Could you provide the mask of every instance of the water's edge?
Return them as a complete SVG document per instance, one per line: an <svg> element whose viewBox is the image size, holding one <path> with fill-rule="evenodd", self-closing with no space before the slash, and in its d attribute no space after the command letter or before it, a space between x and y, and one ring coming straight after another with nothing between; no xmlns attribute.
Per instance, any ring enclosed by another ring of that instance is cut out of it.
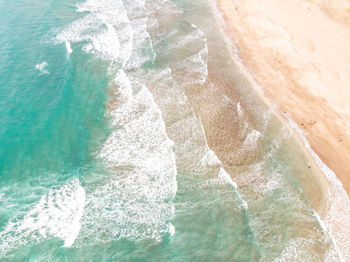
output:
<svg viewBox="0 0 350 262"><path fill-rule="evenodd" d="M347 218L350 218L350 200L341 182L336 175L319 157L313 150L303 132L287 113L280 110L275 102L265 96L263 89L257 82L252 72L245 66L244 61L240 58L238 49L227 32L229 29L218 5L215 3L212 7L214 11L217 24L222 34L231 56L231 59L235 61L241 69L243 74L249 79L256 91L264 102L274 113L277 118L292 131L296 141L302 149L307 159L309 159L311 165L318 168L318 173L321 179L326 181L324 195L325 203L321 204L313 202L311 197L311 203L314 209L315 215L319 221L320 226L327 232L335 245L340 261L349 261L350 257L350 252L348 248L350 245L350 239L346 232L350 232L350 224ZM313 184L313 179L309 182Z"/></svg>

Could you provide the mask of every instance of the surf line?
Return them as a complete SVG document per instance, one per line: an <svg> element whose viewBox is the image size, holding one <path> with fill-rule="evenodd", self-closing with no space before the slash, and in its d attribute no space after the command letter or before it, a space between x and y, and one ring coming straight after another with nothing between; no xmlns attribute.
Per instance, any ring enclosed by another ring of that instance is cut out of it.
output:
<svg viewBox="0 0 350 262"><path fill-rule="evenodd" d="M330 184L332 188L331 189L332 191L336 189L337 194L333 193L333 195L336 195L341 198L342 202L350 207L350 201L341 182L336 175L319 157L312 149L310 145L303 132L291 118L286 112L284 116L287 120L291 129L295 131L300 137L306 149L310 154L313 158L319 168L323 173ZM340 261L345 262L342 256L342 252L338 245L337 240L333 235L332 228L329 226L337 221L332 221L334 216L331 216L331 221L327 223L321 219L315 210L313 210L314 215L317 221L325 234L329 236L337 254ZM327 214L331 213L330 210L333 205L327 209ZM328 191L328 198L331 197L329 189Z"/></svg>

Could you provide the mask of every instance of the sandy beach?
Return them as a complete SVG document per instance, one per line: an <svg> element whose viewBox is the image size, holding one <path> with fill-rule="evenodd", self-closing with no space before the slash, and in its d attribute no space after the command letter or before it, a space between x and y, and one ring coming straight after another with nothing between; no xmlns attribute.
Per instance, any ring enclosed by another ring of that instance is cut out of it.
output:
<svg viewBox="0 0 350 262"><path fill-rule="evenodd" d="M281 113L290 116L304 132L312 148L327 166L333 170L341 181L348 194L350 193L350 104L350 49L347 45L350 41L350 2L341 0L333 1L325 1L319 0L311 1L299 0L293 1L253 0L245 1L239 0L233 1L219 0L218 4L224 16L227 27L227 31L237 48L244 64L253 75L258 83L262 88L265 96L276 103Z"/></svg>
<svg viewBox="0 0 350 262"><path fill-rule="evenodd" d="M225 27L225 32L237 50L241 62L250 73L262 90L263 95L271 106L277 108L277 112L284 118L295 123L319 158L336 174L342 185L336 183L330 182L327 191L328 202L325 212L319 211L329 232L335 237L346 261L350 258L347 248L350 225L340 218L341 211L345 217L349 215L348 206L348 200L345 193L340 193L343 186L349 197L350 193L350 88L350 49L348 44L350 40L350 2L341 0L332 1L316 0L301 0L285 1L263 0L237 0L233 1L217 0L218 7L222 13Z"/></svg>

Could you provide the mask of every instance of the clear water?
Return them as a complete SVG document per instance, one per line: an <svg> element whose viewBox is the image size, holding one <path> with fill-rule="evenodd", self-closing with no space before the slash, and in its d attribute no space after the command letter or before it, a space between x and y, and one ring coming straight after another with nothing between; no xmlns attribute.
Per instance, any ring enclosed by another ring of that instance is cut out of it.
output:
<svg viewBox="0 0 350 262"><path fill-rule="evenodd" d="M0 260L9 261L324 261L339 261L333 242L320 226L304 190L303 176L309 172L308 163L287 129L283 127L263 103L233 61L217 26L214 2L201 1L115 0L89 0L85 2L20 0L13 2L0 1Z"/></svg>

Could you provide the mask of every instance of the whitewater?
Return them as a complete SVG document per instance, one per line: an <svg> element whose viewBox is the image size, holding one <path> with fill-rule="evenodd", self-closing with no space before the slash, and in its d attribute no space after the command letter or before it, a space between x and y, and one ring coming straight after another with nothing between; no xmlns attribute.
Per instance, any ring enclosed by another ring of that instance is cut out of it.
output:
<svg viewBox="0 0 350 262"><path fill-rule="evenodd" d="M324 201L325 190L316 178L317 168L312 164L289 126L283 123L265 103L251 81L236 63L233 47L229 45L219 29L220 17L214 1L160 0L99 0L50 2L40 1L32 5L24 1L6 4L0 2L0 11L7 14L0 28L2 52L0 58L1 89L0 116L0 260L9 261L284 261L348 261L343 245L332 229L332 215L323 221L315 210L318 205L309 196L310 184L315 195Z"/></svg>

